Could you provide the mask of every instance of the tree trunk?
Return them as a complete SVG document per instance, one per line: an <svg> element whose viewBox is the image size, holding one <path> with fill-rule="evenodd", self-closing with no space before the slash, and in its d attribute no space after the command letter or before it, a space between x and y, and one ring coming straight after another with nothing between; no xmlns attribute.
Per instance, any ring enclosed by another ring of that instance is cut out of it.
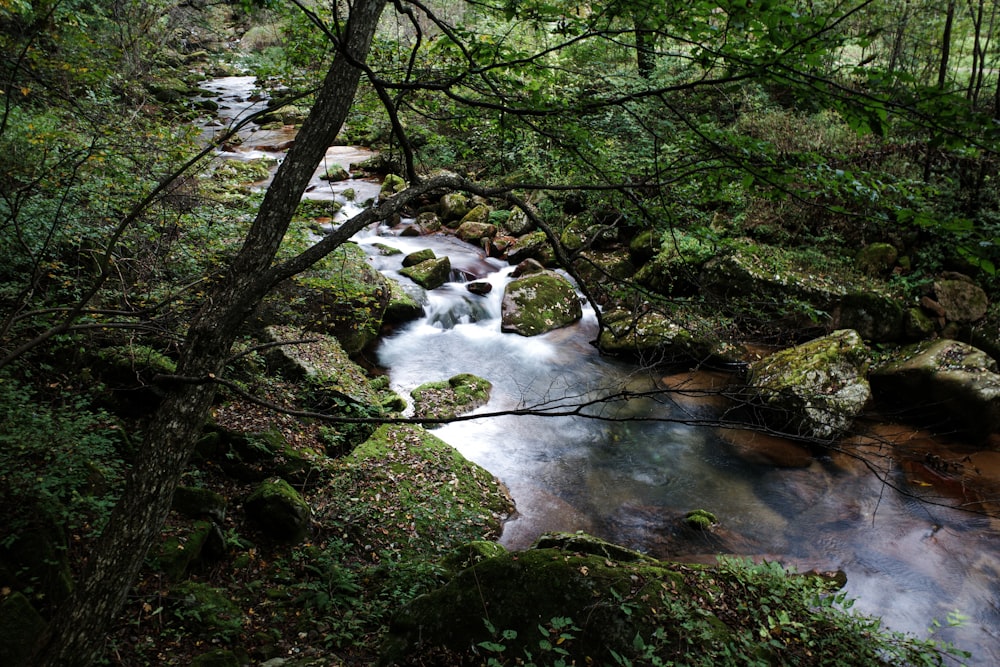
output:
<svg viewBox="0 0 1000 667"><path fill-rule="evenodd" d="M268 272L306 185L345 121L362 71L355 65L365 61L385 0L357 0L353 5L344 36L312 110L267 193L242 248L226 273L210 292L190 326L176 375L202 381L173 383L148 428L142 449L129 475L125 489L94 549L74 593L55 615L33 663L54 667L88 665L101 654L106 630L118 612L169 512L172 496L210 410L216 391L212 376L221 376L233 343L244 321L272 286L272 275Z"/></svg>

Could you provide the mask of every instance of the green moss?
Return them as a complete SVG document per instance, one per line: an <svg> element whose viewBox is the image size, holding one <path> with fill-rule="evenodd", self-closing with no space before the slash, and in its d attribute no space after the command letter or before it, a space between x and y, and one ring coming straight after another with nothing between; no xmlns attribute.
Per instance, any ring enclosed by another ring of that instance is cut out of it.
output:
<svg viewBox="0 0 1000 667"><path fill-rule="evenodd" d="M489 381L470 374L459 374L446 381L442 381L423 384L411 391L415 406L415 416L419 418L448 419L472 410L488 402L492 386Z"/></svg>
<svg viewBox="0 0 1000 667"><path fill-rule="evenodd" d="M374 434L340 462L340 470L332 480L329 493L351 500L334 515L321 520L332 524L375 553L390 552L402 558L445 554L459 544L477 540L492 539L499 535L501 522L512 510L512 504L503 486L488 472L466 459L454 448L420 427L382 425Z"/></svg>
<svg viewBox="0 0 1000 667"><path fill-rule="evenodd" d="M706 530L719 523L716 516L710 512L702 509L688 511L684 516L684 520L685 524L692 528L699 530Z"/></svg>
<svg viewBox="0 0 1000 667"><path fill-rule="evenodd" d="M551 271L542 271L520 277L508 283L504 292L502 311L502 330L528 336L537 335L576 322L582 315L582 307L574 289L566 279Z"/></svg>
<svg viewBox="0 0 1000 667"><path fill-rule="evenodd" d="M172 593L179 600L174 614L182 619L192 633L208 638L230 639L237 637L243 626L243 614L239 606L228 597L224 589L215 588L200 582L186 581L172 589Z"/></svg>

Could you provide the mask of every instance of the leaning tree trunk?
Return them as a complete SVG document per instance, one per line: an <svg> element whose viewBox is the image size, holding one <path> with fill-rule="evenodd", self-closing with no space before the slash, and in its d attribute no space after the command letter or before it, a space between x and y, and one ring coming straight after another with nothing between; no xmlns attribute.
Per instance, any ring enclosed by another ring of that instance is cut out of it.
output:
<svg viewBox="0 0 1000 667"><path fill-rule="evenodd" d="M190 326L174 382L152 420L122 496L96 544L73 595L59 608L37 653L33 664L57 667L87 665L100 655L106 630L120 610L150 548L158 536L170 508L172 497L201 429L208 416L216 391L212 376L220 376L240 327L272 285L270 266L308 181L342 126L352 102L361 73L359 66L366 58L385 0L357 0L353 5L338 54L330 68L310 114L264 198L255 221L230 269L209 293Z"/></svg>

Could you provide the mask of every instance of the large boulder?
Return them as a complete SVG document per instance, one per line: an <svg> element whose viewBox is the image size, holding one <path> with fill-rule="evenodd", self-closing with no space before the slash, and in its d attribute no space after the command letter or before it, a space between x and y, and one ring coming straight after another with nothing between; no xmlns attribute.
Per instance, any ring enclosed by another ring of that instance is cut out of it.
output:
<svg viewBox="0 0 1000 667"><path fill-rule="evenodd" d="M357 354L376 339L381 329L384 314L393 294L391 282L372 266L365 252L355 243L345 243L308 270L280 284L265 300L258 314L261 325L292 325L308 331L334 335L349 354Z"/></svg>
<svg viewBox="0 0 1000 667"><path fill-rule="evenodd" d="M757 312L763 307L785 320L799 321L805 326L817 324L834 329L854 329L866 340L882 342L899 340L904 334L906 322L906 310L901 299L885 290L884 285L850 267L838 266L831 262L823 263L820 258L775 247L743 242L704 264L699 280L700 289L705 293L725 300L730 308L739 308L742 302L746 302L751 313Z"/></svg>
<svg viewBox="0 0 1000 667"><path fill-rule="evenodd" d="M777 565L754 566L744 562L724 561L713 567L663 562L583 534L545 536L530 550L497 554L472 552L471 566L459 572L442 588L412 600L392 619L379 665L452 664L595 664L691 664L693 654L703 664L744 664L750 657L762 664L799 664L804 644L809 646L815 664L843 661L843 645L857 647L844 665L878 664L878 640L865 643L858 624L818 621L811 596L838 588L844 580L809 574L793 580ZM689 532L710 533L714 517L705 511L688 513ZM780 599L783 626L795 629L793 633L777 632L769 605Z"/></svg>
<svg viewBox="0 0 1000 667"><path fill-rule="evenodd" d="M648 362L673 364L699 362L714 358L727 358L731 356L725 343L712 333L682 326L662 313L653 310L637 313L622 309L606 312L602 319L604 326L598 338L598 345L602 352L618 355L627 355Z"/></svg>
<svg viewBox="0 0 1000 667"><path fill-rule="evenodd" d="M977 348L955 340L940 339L902 349L886 362L874 369L871 375L872 386L878 398L899 407L912 410L919 417L934 419L944 418L974 436L984 439L992 433L1000 432L1000 377L996 361Z"/></svg>
<svg viewBox="0 0 1000 667"><path fill-rule="evenodd" d="M829 335L773 354L753 364L748 375L749 400L757 407L755 412L768 427L796 437L826 440L837 437L848 429L870 398L871 392L866 376L869 352L858 333L852 330L839 330Z"/></svg>
<svg viewBox="0 0 1000 667"><path fill-rule="evenodd" d="M572 324L582 318L582 308L574 287L567 279L555 272L547 270L526 275L511 281L506 287L501 306L502 331L516 333L526 336L533 336Z"/></svg>
<svg viewBox="0 0 1000 667"><path fill-rule="evenodd" d="M301 542L309 535L311 524L311 509L299 493L281 478L272 478L262 483L246 500L245 507L247 513L270 538L288 542Z"/></svg>
<svg viewBox="0 0 1000 667"><path fill-rule="evenodd" d="M933 286L935 299L941 307L947 320L951 322L966 323L978 321L986 315L989 303L988 298L984 290L965 277L956 274L952 277L936 280Z"/></svg>

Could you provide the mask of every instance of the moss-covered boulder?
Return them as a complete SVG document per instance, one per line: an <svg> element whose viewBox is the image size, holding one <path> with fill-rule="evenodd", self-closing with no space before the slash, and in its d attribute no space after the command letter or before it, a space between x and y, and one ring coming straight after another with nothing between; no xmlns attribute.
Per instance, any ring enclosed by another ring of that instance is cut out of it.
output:
<svg viewBox="0 0 1000 667"><path fill-rule="evenodd" d="M344 181L349 179L350 175L346 168L339 164L333 164L328 167L320 177L322 180L334 182Z"/></svg>
<svg viewBox="0 0 1000 667"><path fill-rule="evenodd" d="M189 667L241 667L244 663L237 654L232 651L225 649L215 649L194 657L189 664Z"/></svg>
<svg viewBox="0 0 1000 667"><path fill-rule="evenodd" d="M899 257L898 250L891 244L877 241L866 246L859 251L855 260L856 267L862 272L868 275L876 276L888 274L896 263Z"/></svg>
<svg viewBox="0 0 1000 667"><path fill-rule="evenodd" d="M534 231L519 237L507 248L507 259L512 264L517 264L527 259L534 259L547 266L554 262L555 254L544 232L540 231Z"/></svg>
<svg viewBox="0 0 1000 667"><path fill-rule="evenodd" d="M918 419L944 419L977 438L984 439L991 433L1000 432L1000 377L996 361L984 352L970 345L955 340L942 339L903 348L872 370L871 377L872 388L878 398L890 404L909 411Z"/></svg>
<svg viewBox="0 0 1000 667"><path fill-rule="evenodd" d="M598 249L605 248L617 241L618 237L617 229L613 226L599 223L589 218L580 217L571 219L564 228L560 237L560 241L567 250L574 251L586 248L593 248Z"/></svg>
<svg viewBox="0 0 1000 667"><path fill-rule="evenodd" d="M491 210L489 206L480 202L474 206L465 213L460 219L459 228L463 225L469 223L489 223Z"/></svg>
<svg viewBox="0 0 1000 667"><path fill-rule="evenodd" d="M414 416L418 418L447 419L470 411L488 402L492 386L489 381L471 374L458 374L445 381L426 383L414 388L411 393L414 403Z"/></svg>
<svg viewBox="0 0 1000 667"><path fill-rule="evenodd" d="M574 323L582 317L582 306L574 288L567 279L552 271L543 271L523 276L508 283L505 289L501 307L501 331L516 333L526 336L533 336Z"/></svg>
<svg viewBox="0 0 1000 667"><path fill-rule="evenodd" d="M27 665L36 642L40 638L46 627L45 621L23 594L16 592L5 597L0 602L0 664L14 666Z"/></svg>
<svg viewBox="0 0 1000 667"><path fill-rule="evenodd" d="M673 364L694 362L698 363L713 359L727 361L735 360L739 355L737 349L722 341L714 331L704 326L682 326L662 313L652 310L636 313L622 309L606 312L603 318L604 327L598 337L598 346L604 353L629 356L647 362ZM689 320L693 324L697 324L697 320Z"/></svg>
<svg viewBox="0 0 1000 667"><path fill-rule="evenodd" d="M712 568L662 562L588 535L546 535L530 550L487 557L475 551L471 566L455 575L444 587L413 600L394 616L379 664L417 665L422 664L479 665L495 658L504 664L680 664L701 665L839 663L856 667L878 664L882 648L863 625L846 623L815 612L817 598L839 587L844 581L817 575L796 576L773 564L754 565L746 561L724 560ZM715 518L706 511L688 513L697 525L691 531L703 531ZM775 632L774 606L781 608L781 631ZM854 647L851 656L843 658L844 643ZM808 645L808 660L803 660L802 645Z"/></svg>
<svg viewBox="0 0 1000 667"><path fill-rule="evenodd" d="M375 554L388 550L404 558L422 556L440 557L469 541L493 540L499 537L503 520L513 511L513 504L505 487L490 473L464 457L454 448L421 427L409 425L383 425L339 462L338 473L330 480L330 495L351 500L342 506L328 506L318 519L324 526L332 526Z"/></svg>
<svg viewBox="0 0 1000 667"><path fill-rule="evenodd" d="M365 370L353 361L336 337L310 332L290 326L270 326L263 332L262 339L273 346L268 351L268 363L271 368L278 371L287 379L307 385L312 396L311 407L324 408L337 401L379 405L387 398L372 382Z"/></svg>
<svg viewBox="0 0 1000 667"><path fill-rule="evenodd" d="M152 565L167 576L172 581L179 581L198 566L214 563L221 559L226 553L225 538L219 525L211 521L197 521L189 526L175 530L165 537L150 558Z"/></svg>
<svg viewBox="0 0 1000 667"><path fill-rule="evenodd" d="M429 259L414 265L402 268L399 272L427 290L433 290L449 281L451 272L451 264L448 256Z"/></svg>
<svg viewBox="0 0 1000 667"><path fill-rule="evenodd" d="M516 237L524 235L532 231L534 227L534 223L522 209L518 208L511 211L509 216L500 224L507 235Z"/></svg>
<svg viewBox="0 0 1000 667"><path fill-rule="evenodd" d="M453 225L458 221L462 220L469 211L471 207L469 199L467 196L461 193L449 193L442 196L439 202L439 206L440 218L443 223Z"/></svg>
<svg viewBox="0 0 1000 667"><path fill-rule="evenodd" d="M407 186L405 179L395 174L390 173L385 176L380 188L380 199L386 199L404 190Z"/></svg>
<svg viewBox="0 0 1000 667"><path fill-rule="evenodd" d="M700 285L699 275L703 265L718 254L718 248L699 237L679 233L665 234L654 257L642 266L635 274L635 280L641 285L661 294L671 296L675 295L692 294ZM651 242L640 239L631 245Z"/></svg>
<svg viewBox="0 0 1000 667"><path fill-rule="evenodd" d="M279 478L272 478L262 483L246 500L245 507L248 516L269 536L276 540L290 542L301 542L309 535L311 524L311 509L299 493L284 480Z"/></svg>
<svg viewBox="0 0 1000 667"><path fill-rule="evenodd" d="M782 350L752 364L748 379L749 397L759 408L754 412L770 428L804 439L831 439L841 434L851 425L871 396L871 392L866 376L869 360L869 351L856 331L841 330L798 346Z"/></svg>
<svg viewBox="0 0 1000 667"><path fill-rule="evenodd" d="M294 326L312 332L334 335L349 354L356 354L376 340L381 328L385 311L393 292L388 280L372 266L364 250L354 243L344 243L310 269L279 285L264 301L257 315L262 326L275 325Z"/></svg>
<svg viewBox="0 0 1000 667"><path fill-rule="evenodd" d="M432 248L425 248L408 254L400 261L403 268L415 266L429 260L437 258Z"/></svg>
<svg viewBox="0 0 1000 667"><path fill-rule="evenodd" d="M870 278L850 266L841 265L818 253L788 250L772 246L743 242L732 242L725 248L725 252L705 263L699 278L700 289L707 295L724 300L731 310L746 310L749 315L758 318L763 314L802 326L819 325L833 329L855 329L864 339L878 342L897 341L904 333L906 312L902 299L889 291L886 285Z"/></svg>

